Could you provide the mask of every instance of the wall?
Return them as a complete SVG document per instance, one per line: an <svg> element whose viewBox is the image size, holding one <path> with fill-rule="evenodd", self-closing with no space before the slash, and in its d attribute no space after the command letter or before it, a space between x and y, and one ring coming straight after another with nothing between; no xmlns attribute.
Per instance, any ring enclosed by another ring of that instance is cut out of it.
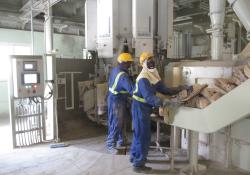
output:
<svg viewBox="0 0 250 175"><path fill-rule="evenodd" d="M0 97L1 95L0 102L0 117L7 116L8 116L8 92L7 94L8 90L8 85L7 81L0 81Z"/></svg>
<svg viewBox="0 0 250 175"><path fill-rule="evenodd" d="M235 123L231 126L231 141L232 145L231 154L231 161L232 167L236 167L248 172L250 172L250 137L249 132L250 120L249 118L245 118ZM211 134L210 133L209 138L205 139L203 139L209 135L200 134L199 153L201 155L206 159L212 160L218 162L219 162L225 165L226 159L226 141L225 130L223 129L215 133Z"/></svg>
<svg viewBox="0 0 250 175"><path fill-rule="evenodd" d="M231 125L231 158L229 163L229 167L233 168L237 168L243 171L250 172L250 139L249 130L250 122L250 118L245 118ZM227 140L225 134L225 129L221 129L221 130L214 133L209 134L205 134L199 133L199 155L203 158L207 160L211 160L217 162L226 167L226 142ZM182 140L181 149L188 149L188 137L185 137L185 133L183 129L182 134Z"/></svg>
<svg viewBox="0 0 250 175"><path fill-rule="evenodd" d="M250 172L250 136L249 132L250 120L249 118L247 118L235 123L232 127L232 134L231 136L233 141L232 146L232 161L233 165L249 172Z"/></svg>
<svg viewBox="0 0 250 175"><path fill-rule="evenodd" d="M54 49L55 49L59 50L58 51L57 57L72 58L82 58L82 50L84 46L84 37L82 36L67 35L59 34L54 34ZM1 29L0 27L0 43L11 43L26 44L30 44L30 39L31 35L29 31L14 30L6 29ZM34 54L41 55L45 54L44 53L44 36L42 32L34 32Z"/></svg>
<svg viewBox="0 0 250 175"><path fill-rule="evenodd" d="M231 139L232 147L231 162L233 167L235 167L239 168L248 172L250 172L250 137L249 133L250 119L246 118L239 121L235 123L231 126ZM211 150L215 154L210 154L212 160L214 160L222 163L225 162L225 155L226 145L225 147L226 140L226 136L221 132L220 134L219 132L214 134L215 139L214 140L212 144L213 146Z"/></svg>
<svg viewBox="0 0 250 175"><path fill-rule="evenodd" d="M67 35L59 34L54 34L54 49L58 49L57 56L57 57L66 58L82 58L82 51L84 47L84 37L82 36ZM31 33L28 31L5 29L0 28L0 43L19 44L30 44ZM0 117L4 116L8 116L8 86L6 81L0 81ZM42 32L34 32L34 54L38 55L42 55L45 53L44 50L44 36Z"/></svg>

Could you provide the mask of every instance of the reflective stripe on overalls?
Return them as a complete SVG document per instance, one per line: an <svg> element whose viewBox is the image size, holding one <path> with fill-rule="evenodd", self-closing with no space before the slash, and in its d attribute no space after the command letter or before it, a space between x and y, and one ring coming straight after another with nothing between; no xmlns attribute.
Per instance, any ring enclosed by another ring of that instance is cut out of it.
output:
<svg viewBox="0 0 250 175"><path fill-rule="evenodd" d="M120 91L118 92L115 90L117 86L119 80L122 74L126 73L125 72L121 72L119 73L118 73L115 79L114 83L110 89L109 87L109 91L113 94L115 95L120 94L128 94L128 92L126 91Z"/></svg>
<svg viewBox="0 0 250 175"><path fill-rule="evenodd" d="M132 98L136 100L137 101L141 102L142 103L146 103L146 100L145 99L135 95L138 91L138 84L139 80L136 80L136 87L133 93L133 94Z"/></svg>

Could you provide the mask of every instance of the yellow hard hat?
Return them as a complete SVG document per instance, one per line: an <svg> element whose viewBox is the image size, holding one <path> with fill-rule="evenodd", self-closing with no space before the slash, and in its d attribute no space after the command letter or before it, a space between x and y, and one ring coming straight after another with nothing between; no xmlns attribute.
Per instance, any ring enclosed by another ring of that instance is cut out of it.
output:
<svg viewBox="0 0 250 175"><path fill-rule="evenodd" d="M144 61L145 61L153 57L153 54L148 52L143 52L140 56L140 65L142 65Z"/></svg>
<svg viewBox="0 0 250 175"><path fill-rule="evenodd" d="M120 63L125 62L133 62L133 58L132 58L131 54L127 53L121 53L118 57L117 61Z"/></svg>

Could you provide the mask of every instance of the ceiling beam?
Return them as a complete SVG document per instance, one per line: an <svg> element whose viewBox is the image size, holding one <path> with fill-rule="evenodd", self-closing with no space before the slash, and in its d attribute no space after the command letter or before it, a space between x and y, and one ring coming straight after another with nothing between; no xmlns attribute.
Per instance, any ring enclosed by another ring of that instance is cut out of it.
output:
<svg viewBox="0 0 250 175"><path fill-rule="evenodd" d="M20 20L20 14L18 13L8 12L4 12L0 11L0 27L6 27L5 23L6 24L11 24L16 27L13 28L20 29L25 29L25 26L29 21L26 23L22 23L24 22ZM74 29L82 31L84 31L85 28L83 23L72 22L69 18L63 18L63 20L60 18L54 17L53 20L53 28L55 28L62 32L62 30L67 28ZM42 20L34 19L34 24L35 26L40 28L40 30L44 30L43 29L44 22Z"/></svg>
<svg viewBox="0 0 250 175"><path fill-rule="evenodd" d="M45 12L49 5L50 8L51 7L56 4L60 2L61 1L63 0L33 0L32 8L33 12L33 16L35 16L42 12ZM31 3L32 1L30 0L26 2L20 10L22 12L20 16L20 18L25 20L28 21L30 20L31 12Z"/></svg>
<svg viewBox="0 0 250 175"><path fill-rule="evenodd" d="M47 8L47 5L50 4L50 8L51 7L56 4L60 2L61 1L63 0L33 0L33 8L43 10L45 9L43 8ZM20 10L21 11L25 11L30 10L31 4L31 0L30 0L26 2Z"/></svg>

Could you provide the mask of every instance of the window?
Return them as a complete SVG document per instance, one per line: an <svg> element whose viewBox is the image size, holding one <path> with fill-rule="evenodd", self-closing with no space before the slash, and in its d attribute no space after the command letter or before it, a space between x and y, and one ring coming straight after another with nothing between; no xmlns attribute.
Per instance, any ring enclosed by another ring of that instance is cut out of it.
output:
<svg viewBox="0 0 250 175"><path fill-rule="evenodd" d="M21 45L15 44L10 44L0 43L0 81L4 81L8 80L9 70L9 55L30 55L31 53L31 49L29 45L19 44Z"/></svg>

